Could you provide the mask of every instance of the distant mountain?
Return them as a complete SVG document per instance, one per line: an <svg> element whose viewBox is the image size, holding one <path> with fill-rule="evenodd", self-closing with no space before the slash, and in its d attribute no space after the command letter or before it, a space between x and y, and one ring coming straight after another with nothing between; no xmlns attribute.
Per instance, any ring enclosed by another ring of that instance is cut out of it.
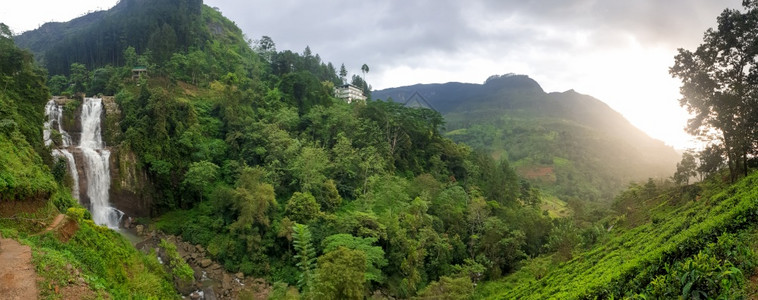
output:
<svg viewBox="0 0 758 300"><path fill-rule="evenodd" d="M422 106L426 103L444 115L447 123L447 136L457 141L467 143L475 148L491 152L497 158L506 156L520 173L565 200L574 199L606 202L631 181L640 181L652 177L667 177L671 175L680 156L674 149L657 140L653 139L629 123L623 116L595 98L571 90L560 93L546 93L537 82L527 76L508 74L491 76L484 84L476 84L452 82L443 84L420 84L375 91L371 94L375 98Z"/></svg>

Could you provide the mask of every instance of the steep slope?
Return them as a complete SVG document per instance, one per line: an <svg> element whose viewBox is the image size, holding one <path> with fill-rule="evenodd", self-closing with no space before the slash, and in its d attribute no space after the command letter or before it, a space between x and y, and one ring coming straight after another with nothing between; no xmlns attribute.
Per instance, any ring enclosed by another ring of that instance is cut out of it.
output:
<svg viewBox="0 0 758 300"><path fill-rule="evenodd" d="M497 299L607 299L611 298L656 299L696 298L705 299L743 299L746 292L746 279L753 275L758 264L758 246L756 242L758 211L758 174L754 173L731 186L721 188L717 178L693 186L664 189L647 196L632 188L627 195L638 209L604 221L596 235L597 244L578 248L566 262L556 257L545 257L532 260L520 270L499 281L487 283L479 287L477 292L478 298ZM632 214L644 215L642 222L632 220Z"/></svg>
<svg viewBox="0 0 758 300"><path fill-rule="evenodd" d="M573 198L596 201L600 200L607 201L631 181L645 180L649 177L666 177L670 175L679 157L673 149L647 136L604 103L592 97L580 94L572 90L561 93L545 93L537 82L525 75L492 76L483 84L450 83L442 84L424 84L374 91L373 96L378 99L392 99L397 102L425 102L443 114L446 120L447 136L455 140L489 152L498 157L504 155L513 162L521 174L553 192L564 199Z"/></svg>

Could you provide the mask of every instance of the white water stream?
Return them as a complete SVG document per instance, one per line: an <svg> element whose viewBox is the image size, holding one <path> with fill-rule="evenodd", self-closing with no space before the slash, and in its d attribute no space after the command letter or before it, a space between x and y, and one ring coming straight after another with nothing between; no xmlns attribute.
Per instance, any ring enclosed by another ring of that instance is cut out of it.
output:
<svg viewBox="0 0 758 300"><path fill-rule="evenodd" d="M66 159L69 171L73 179L72 196L77 199L79 199L79 181L78 174L74 157L70 150L68 149L72 143L70 135L62 128L62 123L63 107L58 105L54 100L50 100L46 105L45 110L48 119L44 124L43 136L45 145L48 146L52 145L53 141L51 136L52 134L51 128L55 128L61 136L61 141L62 145L57 149L53 149L52 153L53 157Z"/></svg>
<svg viewBox="0 0 758 300"><path fill-rule="evenodd" d="M103 225L113 229L117 229L123 213L109 205L110 174L109 163L110 151L106 149L101 137L101 117L103 110L102 98L85 98L82 106L81 119L82 132L78 148L82 155L84 171L86 180L86 193L90 201L90 208L93 219L96 224ZM68 162L70 172L74 180L74 190L73 195L78 199L79 182L75 159L69 150L71 142L70 136L63 130L61 125L62 107L50 99L46 107L46 112L49 120L45 124L45 145L52 144L50 128L55 124L62 137L62 147L53 151L53 156L65 157Z"/></svg>

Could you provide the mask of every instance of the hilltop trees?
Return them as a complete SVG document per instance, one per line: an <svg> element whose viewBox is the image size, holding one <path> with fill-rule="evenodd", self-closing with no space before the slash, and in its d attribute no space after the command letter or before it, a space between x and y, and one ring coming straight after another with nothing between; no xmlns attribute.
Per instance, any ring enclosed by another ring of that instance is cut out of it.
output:
<svg viewBox="0 0 758 300"><path fill-rule="evenodd" d="M710 143L719 145L720 153L726 160L732 182L741 173L747 175L748 158L756 154L756 146L758 142L758 65L758 50L755 46L755 42L758 38L758 0L743 1L745 12L731 9L724 10L718 18L718 28L706 30L703 43L694 51L679 49L679 53L675 58L675 64L670 69L671 75L682 80L680 104L695 116L688 122L687 131L691 134L700 137Z"/></svg>
<svg viewBox="0 0 758 300"><path fill-rule="evenodd" d="M692 151L687 151L683 153L681 162L677 163L677 170L673 177L674 181L679 185L684 184L689 184L690 178L697 175L697 161L695 156Z"/></svg>

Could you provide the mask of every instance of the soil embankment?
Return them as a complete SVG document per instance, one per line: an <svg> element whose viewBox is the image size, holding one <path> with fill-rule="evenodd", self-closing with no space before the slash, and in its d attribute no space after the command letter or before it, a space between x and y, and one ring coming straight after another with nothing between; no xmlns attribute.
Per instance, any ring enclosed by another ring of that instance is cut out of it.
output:
<svg viewBox="0 0 758 300"><path fill-rule="evenodd" d="M0 237L0 295L5 299L17 299L22 300L38 298L37 281L37 276L31 261L32 256L30 247L19 243L15 240Z"/></svg>

